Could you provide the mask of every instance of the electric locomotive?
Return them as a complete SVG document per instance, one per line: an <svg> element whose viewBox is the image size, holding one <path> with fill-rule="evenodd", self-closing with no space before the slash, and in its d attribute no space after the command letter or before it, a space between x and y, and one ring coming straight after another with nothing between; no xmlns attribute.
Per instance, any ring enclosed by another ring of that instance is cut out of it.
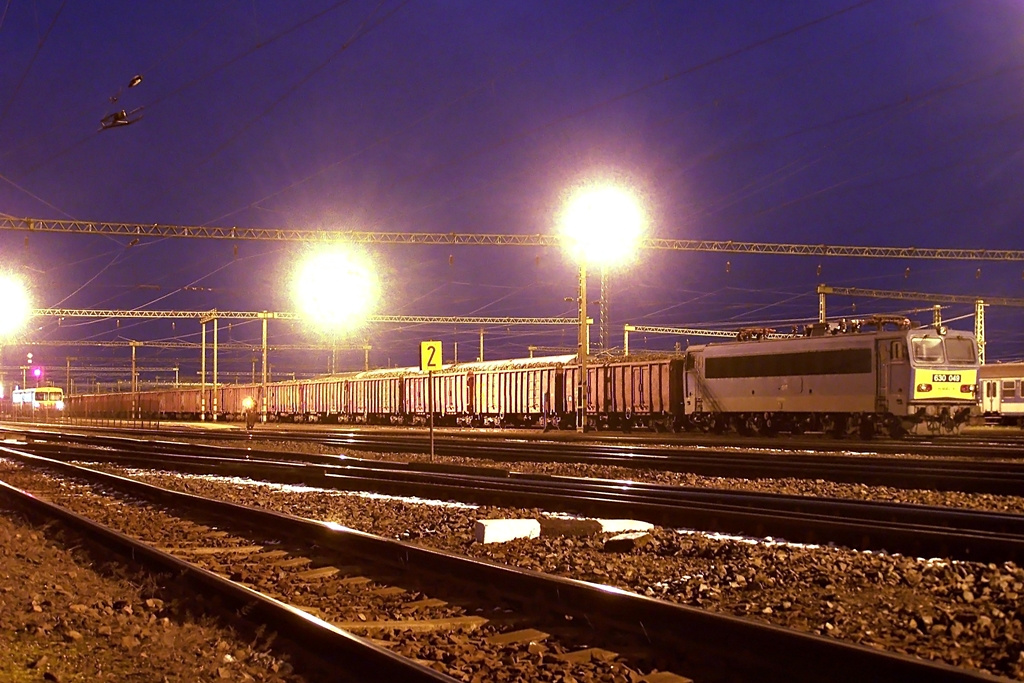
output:
<svg viewBox="0 0 1024 683"><path fill-rule="evenodd" d="M810 325L802 336L770 340L758 334L752 340L694 346L687 348L683 384L685 424L714 432L732 429L744 434L757 433L824 431L836 436L853 433L867 439L879 432L896 437L923 427L932 432L954 431L967 420L975 403L979 361L974 334L937 327L912 328L908 318L878 316L869 319Z"/></svg>
<svg viewBox="0 0 1024 683"><path fill-rule="evenodd" d="M59 387L49 387L42 387L13 390L11 397L12 401L11 405L12 413L16 418L47 419L61 416L65 408L63 390Z"/></svg>

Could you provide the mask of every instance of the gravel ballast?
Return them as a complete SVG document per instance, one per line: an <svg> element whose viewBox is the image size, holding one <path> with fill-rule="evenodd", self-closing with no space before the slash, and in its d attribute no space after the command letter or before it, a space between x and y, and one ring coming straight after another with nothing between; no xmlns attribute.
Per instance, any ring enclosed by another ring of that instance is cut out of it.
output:
<svg viewBox="0 0 1024 683"><path fill-rule="evenodd" d="M545 514L540 510L439 505L380 496L256 484L242 480L135 472L130 475L162 486L339 524L369 532L516 566L617 586L637 593L885 649L1024 680L1024 628L1020 608L1024 587L1024 570L1011 563L989 564L920 559L830 547L799 546L768 539L739 539L661 528L653 529L650 540L627 553L606 553L607 534L581 537L542 537L496 545L475 544L472 531L476 519L537 517Z"/></svg>
<svg viewBox="0 0 1024 683"><path fill-rule="evenodd" d="M36 526L14 510L0 510L0 681L157 681L161 682L226 681L300 682L306 680L293 674L291 665L275 656L257 642L247 642L231 629L199 615L197 604L152 576L86 552L77 538L66 534L59 525Z"/></svg>

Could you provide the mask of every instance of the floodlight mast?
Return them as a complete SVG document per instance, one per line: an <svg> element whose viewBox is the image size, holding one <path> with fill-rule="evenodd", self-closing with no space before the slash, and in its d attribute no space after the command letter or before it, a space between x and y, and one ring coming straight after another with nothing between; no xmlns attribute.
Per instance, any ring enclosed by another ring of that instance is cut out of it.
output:
<svg viewBox="0 0 1024 683"><path fill-rule="evenodd" d="M577 343L579 371L576 388L576 395L577 431L581 433L586 431L588 375L587 363L589 352L587 321L587 277L586 260L581 258L579 266L579 284L578 288L579 298L578 308L579 314L578 337Z"/></svg>
<svg viewBox="0 0 1024 683"><path fill-rule="evenodd" d="M571 197L560 218L566 246L579 262L578 311L578 338L577 342L579 371L575 390L577 431L586 432L587 424L589 332L587 324L587 262L600 266L604 276L604 269L631 257L639 244L644 227L645 219L638 201L630 192L615 186L595 184L581 188ZM606 305L601 310L603 325ZM602 287L603 296L607 295L606 288Z"/></svg>

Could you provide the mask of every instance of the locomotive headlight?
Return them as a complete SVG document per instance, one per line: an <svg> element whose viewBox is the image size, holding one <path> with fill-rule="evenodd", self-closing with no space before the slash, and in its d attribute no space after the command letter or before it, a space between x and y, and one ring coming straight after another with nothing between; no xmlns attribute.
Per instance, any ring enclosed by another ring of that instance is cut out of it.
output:
<svg viewBox="0 0 1024 683"><path fill-rule="evenodd" d="M243 409L247 411L252 409L254 405L254 401L252 397L246 396L242 401L242 405Z"/></svg>
<svg viewBox="0 0 1024 683"><path fill-rule="evenodd" d="M916 386L916 391L923 393L930 392L932 389L932 385L928 383L921 383Z"/></svg>
<svg viewBox="0 0 1024 683"><path fill-rule="evenodd" d="M60 411L64 410L65 406L65 404L63 400L60 400L56 401L55 406L56 410Z"/></svg>
<svg viewBox="0 0 1024 683"><path fill-rule="evenodd" d="M972 384L965 384L960 386L961 393L974 393L976 389L976 386Z"/></svg>

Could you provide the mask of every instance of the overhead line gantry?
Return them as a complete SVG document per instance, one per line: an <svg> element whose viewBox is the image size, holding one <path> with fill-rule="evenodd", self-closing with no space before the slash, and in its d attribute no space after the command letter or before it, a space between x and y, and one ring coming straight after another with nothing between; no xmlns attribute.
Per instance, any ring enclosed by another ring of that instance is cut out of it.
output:
<svg viewBox="0 0 1024 683"><path fill-rule="evenodd" d="M128 318L158 318L211 320L215 318L220 319L257 319L300 320L304 318L295 312L252 311L222 311L214 309L205 311L182 311L137 309L131 310L42 308L33 310L33 316L55 317ZM520 325L575 325L579 323L576 318L557 317L509 317L453 316L389 315L373 315L365 319L371 323L418 324Z"/></svg>
<svg viewBox="0 0 1024 683"><path fill-rule="evenodd" d="M931 302L936 304L947 303L959 303L975 305L975 334L978 342L980 363L985 364L985 334L984 311L986 306L1024 307L1024 299L1008 297L983 297L967 295L941 294L906 291L830 286L822 284L817 287L819 298L819 322L824 322L826 315L826 295L830 294L854 297ZM937 305L933 322L937 325L941 323L941 314Z"/></svg>
<svg viewBox="0 0 1024 683"><path fill-rule="evenodd" d="M123 223L27 218L0 216L0 229L41 233L64 233L132 237L220 239L225 240L315 242L344 242L366 244L562 247L562 237L551 234L525 234L447 233L364 231L333 231L261 228ZM937 248L855 246L847 245L770 243L714 240L680 240L648 237L639 241L640 248L658 250L844 257L990 261L1024 261L1024 250Z"/></svg>

